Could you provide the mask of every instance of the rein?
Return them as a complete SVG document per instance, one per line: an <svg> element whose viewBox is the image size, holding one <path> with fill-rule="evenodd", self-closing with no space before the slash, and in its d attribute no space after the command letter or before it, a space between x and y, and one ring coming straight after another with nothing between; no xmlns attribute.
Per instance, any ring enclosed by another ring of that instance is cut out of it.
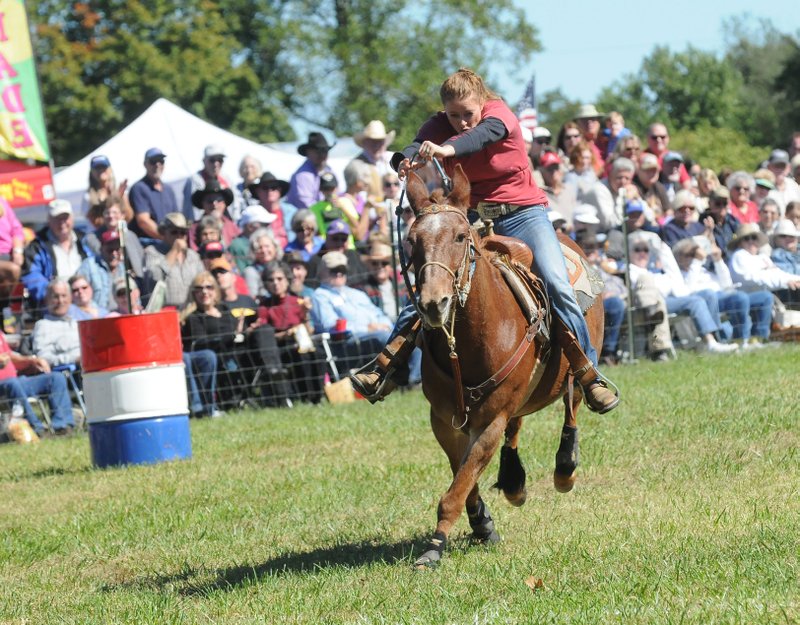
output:
<svg viewBox="0 0 800 625"><path fill-rule="evenodd" d="M463 385L460 362L456 347L455 328L456 305L452 303L449 318L441 327L450 350L449 356L455 385L457 389L456 400L457 414L452 415L451 426L455 429L462 429L467 423L470 409L490 391L500 385L511 373L527 352L541 328L546 314L546 306L540 307L539 316L530 323L518 347L500 369L483 382L475 386L467 387ZM422 276L423 271L430 266L442 267L453 279L453 291L459 305L464 309L470 292L477 259L483 259L476 246L469 221L463 211L451 206L430 204L417 212L417 218L447 212L456 214L465 221L470 228L461 262L455 272L449 266L437 261L428 261L416 271L417 275ZM410 282L408 275L409 264L401 241L398 246L401 260L401 270L412 303L420 319L424 319L419 303L417 291ZM452 189L452 181L444 172L437 159L432 159L442 178L443 185L449 193ZM397 224L397 231L400 232L402 205L405 194L404 187L396 210ZM461 422L458 426L455 420L457 415ZM416 153L411 162L417 159Z"/></svg>

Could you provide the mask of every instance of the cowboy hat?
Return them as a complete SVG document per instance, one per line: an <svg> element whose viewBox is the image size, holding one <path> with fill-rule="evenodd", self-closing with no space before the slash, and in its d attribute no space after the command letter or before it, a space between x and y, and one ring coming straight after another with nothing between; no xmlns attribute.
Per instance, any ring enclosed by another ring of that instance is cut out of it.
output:
<svg viewBox="0 0 800 625"><path fill-rule="evenodd" d="M605 116L601 113L600 113L594 104L584 104L580 106L577 114L575 115L574 119L600 119Z"/></svg>
<svg viewBox="0 0 800 625"><path fill-rule="evenodd" d="M204 189L200 189L192 193L191 200L193 205L198 208L203 208L203 203L206 196L213 195L222 195L225 202L226 206L230 206L233 202L233 191L228 188L222 188L217 180L211 180L206 185Z"/></svg>
<svg viewBox="0 0 800 625"><path fill-rule="evenodd" d="M768 240L767 236L760 230L757 224L751 223L747 223L740 225L731 241L727 244L727 248L731 251L739 248L741 241L745 238L752 235L756 235L758 239L758 243L759 247L767 244Z"/></svg>
<svg viewBox="0 0 800 625"><path fill-rule="evenodd" d="M366 261L379 261L390 260L392 256L392 247L384 241L375 241L370 244L369 252L366 256Z"/></svg>
<svg viewBox="0 0 800 625"><path fill-rule="evenodd" d="M324 151L328 151L334 147L335 143L331 145L328 144L326 138L320 132L313 132L309 133L307 142L298 146L297 150L300 155L306 156L307 150L311 148Z"/></svg>
<svg viewBox="0 0 800 625"><path fill-rule="evenodd" d="M788 219L781 219L777 224L772 234L773 241L776 236L787 236L800 238L800 231L795 227L794 222Z"/></svg>
<svg viewBox="0 0 800 625"><path fill-rule="evenodd" d="M394 130L387 133L384 124L379 120L372 120L365 126L364 130L359 132L354 135L354 141L357 146L362 147L364 139L377 140L382 140L386 146L390 145L394 140L396 133Z"/></svg>
<svg viewBox="0 0 800 625"><path fill-rule="evenodd" d="M247 187L255 198L259 188L269 189L270 188L275 188L279 189L282 197L289 191L290 184L286 181L277 178L270 172L268 171L263 173L261 177Z"/></svg>

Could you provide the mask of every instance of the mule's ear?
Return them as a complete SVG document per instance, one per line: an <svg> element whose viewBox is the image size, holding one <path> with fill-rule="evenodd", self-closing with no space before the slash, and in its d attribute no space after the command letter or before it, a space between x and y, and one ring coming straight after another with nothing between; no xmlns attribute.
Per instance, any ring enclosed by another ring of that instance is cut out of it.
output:
<svg viewBox="0 0 800 625"><path fill-rule="evenodd" d="M461 164L456 164L452 178L453 189L448 196L448 203L455 207L467 209L470 204L470 193L471 187L468 179L462 168Z"/></svg>
<svg viewBox="0 0 800 625"><path fill-rule="evenodd" d="M412 171L408 175L408 179L406 187L406 193L411 207L416 215L422 209L431 204L429 192L425 183L416 173Z"/></svg>

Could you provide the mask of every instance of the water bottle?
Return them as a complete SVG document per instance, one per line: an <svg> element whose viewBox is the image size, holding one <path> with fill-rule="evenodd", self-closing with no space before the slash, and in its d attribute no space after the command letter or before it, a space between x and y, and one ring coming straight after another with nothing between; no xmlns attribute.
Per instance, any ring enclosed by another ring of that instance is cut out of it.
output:
<svg viewBox="0 0 800 625"><path fill-rule="evenodd" d="M10 307L3 307L3 330L5 334L16 334L18 330L17 323L17 319Z"/></svg>

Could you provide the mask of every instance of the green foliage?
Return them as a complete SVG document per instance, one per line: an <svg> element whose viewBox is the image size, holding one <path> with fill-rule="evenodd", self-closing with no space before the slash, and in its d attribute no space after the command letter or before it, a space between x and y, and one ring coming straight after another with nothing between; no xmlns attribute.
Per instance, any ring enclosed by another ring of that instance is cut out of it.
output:
<svg viewBox="0 0 800 625"><path fill-rule="evenodd" d="M707 124L703 124L691 129L676 129L670 133L670 148L681 152L703 167L708 167L718 172L724 167L729 167L735 170L754 171L759 167L761 162L769 156L769 150L765 148L752 146L744 133L730 128L715 128Z"/></svg>
<svg viewBox="0 0 800 625"><path fill-rule="evenodd" d="M183 2L99 0L91 3L74 3L68 0L34 0L29 11L37 33L35 44L55 161L70 162L119 130L159 97L166 97L211 122L260 142L294 139L289 120L295 117L330 127L335 134L351 134L376 117L398 131L400 141L409 140L420 123L439 106L437 88L445 76L462 65L485 71L488 59L508 60L508 68L520 67L539 47L535 28L526 22L524 12L510 0L499 0L490 4L477 0L437 0L421 6L402 0L331 0L319 3L306 0L187 0Z"/></svg>
<svg viewBox="0 0 800 625"><path fill-rule="evenodd" d="M732 127L741 130L753 145L772 146L784 146L791 132L799 128L796 112L798 99L791 95L792 81L796 83L798 74L789 69L789 60L798 48L797 40L778 31L769 20L760 20L756 23L744 18L730 20L726 25L727 54L726 59L742 78L739 98L741 103L740 124Z"/></svg>
<svg viewBox="0 0 800 625"><path fill-rule="evenodd" d="M543 93L537 104L537 112L540 124L548 128L552 134L554 143L564 123L573 119L577 113L581 103L577 101L571 100L559 89Z"/></svg>

